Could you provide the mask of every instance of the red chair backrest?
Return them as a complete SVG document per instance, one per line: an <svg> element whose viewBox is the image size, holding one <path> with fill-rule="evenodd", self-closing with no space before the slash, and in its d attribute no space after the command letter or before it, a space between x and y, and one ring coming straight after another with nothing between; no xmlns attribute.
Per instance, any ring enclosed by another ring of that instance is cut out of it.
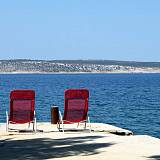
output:
<svg viewBox="0 0 160 160"><path fill-rule="evenodd" d="M27 123L33 121L34 115L35 99L35 91L31 90L12 90L10 94L10 108L9 121L12 123L20 123L18 124Z"/></svg>
<svg viewBox="0 0 160 160"><path fill-rule="evenodd" d="M65 98L64 105L64 113L63 120L64 120L75 123L76 122L80 122L86 120L87 116L88 109L88 105L89 91L86 89L67 89L69 90L65 90L65 95L64 100Z"/></svg>

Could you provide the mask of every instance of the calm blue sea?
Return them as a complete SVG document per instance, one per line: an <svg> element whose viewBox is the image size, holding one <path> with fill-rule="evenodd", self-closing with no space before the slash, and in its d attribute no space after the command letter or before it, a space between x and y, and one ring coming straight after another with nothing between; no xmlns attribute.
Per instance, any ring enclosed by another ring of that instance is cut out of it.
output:
<svg viewBox="0 0 160 160"><path fill-rule="evenodd" d="M63 100L64 90L68 88L88 88L90 92L89 113L90 118L92 122L99 122L111 124L124 128L131 130L136 134L146 134L151 135L156 137L160 137L160 74L0 74L0 123L5 121L5 112L9 107L9 94L11 90L16 89L34 89L36 92L36 113L38 121L50 121L50 108L53 104L59 106L61 111L63 111Z"/></svg>

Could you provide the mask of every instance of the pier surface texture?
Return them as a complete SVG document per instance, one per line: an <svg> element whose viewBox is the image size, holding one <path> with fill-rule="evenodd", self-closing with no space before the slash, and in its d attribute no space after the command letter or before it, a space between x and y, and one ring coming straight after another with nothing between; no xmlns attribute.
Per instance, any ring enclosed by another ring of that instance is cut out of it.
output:
<svg viewBox="0 0 160 160"><path fill-rule="evenodd" d="M57 130L57 126L49 123L38 123L37 128L37 132L35 133L28 129L28 125L13 125L11 129L19 129L17 130L12 130L8 132L5 131L5 124L0 124L0 160L20 160L24 159L31 160L41 160L48 159L46 160L59 159L63 159L78 160L82 159L93 160L145 160L160 160L160 139L145 135L135 135L130 131L115 127L110 125L98 123L91 123L91 127L92 131L86 130L82 130L83 126L80 125L78 130L71 128L70 129L70 125L66 127L67 129L64 133Z"/></svg>

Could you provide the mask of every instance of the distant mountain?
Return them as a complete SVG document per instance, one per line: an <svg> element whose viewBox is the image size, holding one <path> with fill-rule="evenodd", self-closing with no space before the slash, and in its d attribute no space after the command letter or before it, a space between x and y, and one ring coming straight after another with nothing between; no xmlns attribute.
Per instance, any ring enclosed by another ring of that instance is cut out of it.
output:
<svg viewBox="0 0 160 160"><path fill-rule="evenodd" d="M26 72L24 73L30 72L37 73L41 73L46 72L44 73L61 72L127 72L125 73L132 72L160 72L160 62L143 62L125 61L105 60L38 60L20 59L16 59L14 60L0 60L0 72L4 73L9 72Z"/></svg>

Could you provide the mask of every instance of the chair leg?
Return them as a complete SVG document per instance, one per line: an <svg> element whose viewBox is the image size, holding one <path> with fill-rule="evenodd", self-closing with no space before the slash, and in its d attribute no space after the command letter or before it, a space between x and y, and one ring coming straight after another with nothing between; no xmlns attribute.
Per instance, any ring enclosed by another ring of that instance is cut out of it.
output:
<svg viewBox="0 0 160 160"><path fill-rule="evenodd" d="M58 120L57 125L57 129L60 130L60 125Z"/></svg>
<svg viewBox="0 0 160 160"><path fill-rule="evenodd" d="M37 130L37 124L35 110L34 112L34 116L33 127L33 131L36 132Z"/></svg>
<svg viewBox="0 0 160 160"><path fill-rule="evenodd" d="M62 119L62 128L64 134L64 123Z"/></svg>
<svg viewBox="0 0 160 160"><path fill-rule="evenodd" d="M33 127L33 131L36 132L37 130L37 126L36 117L34 118Z"/></svg>
<svg viewBox="0 0 160 160"><path fill-rule="evenodd" d="M60 132L61 130L61 122L59 120L57 123L57 128Z"/></svg>
<svg viewBox="0 0 160 160"><path fill-rule="evenodd" d="M37 119L35 117L35 130L37 133Z"/></svg>
<svg viewBox="0 0 160 160"><path fill-rule="evenodd" d="M8 132L9 126L9 121L8 112L6 110L6 132Z"/></svg>
<svg viewBox="0 0 160 160"><path fill-rule="evenodd" d="M29 121L28 128L29 130L30 127L30 123Z"/></svg>
<svg viewBox="0 0 160 160"><path fill-rule="evenodd" d="M62 130L64 134L64 124L61 112L59 111L60 122L59 123L59 128L60 130L60 125L62 122Z"/></svg>
<svg viewBox="0 0 160 160"><path fill-rule="evenodd" d="M87 121L85 120L84 124L85 122L84 126L84 129L86 129L86 125Z"/></svg>
<svg viewBox="0 0 160 160"><path fill-rule="evenodd" d="M90 118L88 117L89 129L91 133L91 129Z"/></svg>
<svg viewBox="0 0 160 160"><path fill-rule="evenodd" d="M61 123L62 125L62 130L64 134L64 124L63 120L59 122L57 122L57 128L60 132L61 130Z"/></svg>

